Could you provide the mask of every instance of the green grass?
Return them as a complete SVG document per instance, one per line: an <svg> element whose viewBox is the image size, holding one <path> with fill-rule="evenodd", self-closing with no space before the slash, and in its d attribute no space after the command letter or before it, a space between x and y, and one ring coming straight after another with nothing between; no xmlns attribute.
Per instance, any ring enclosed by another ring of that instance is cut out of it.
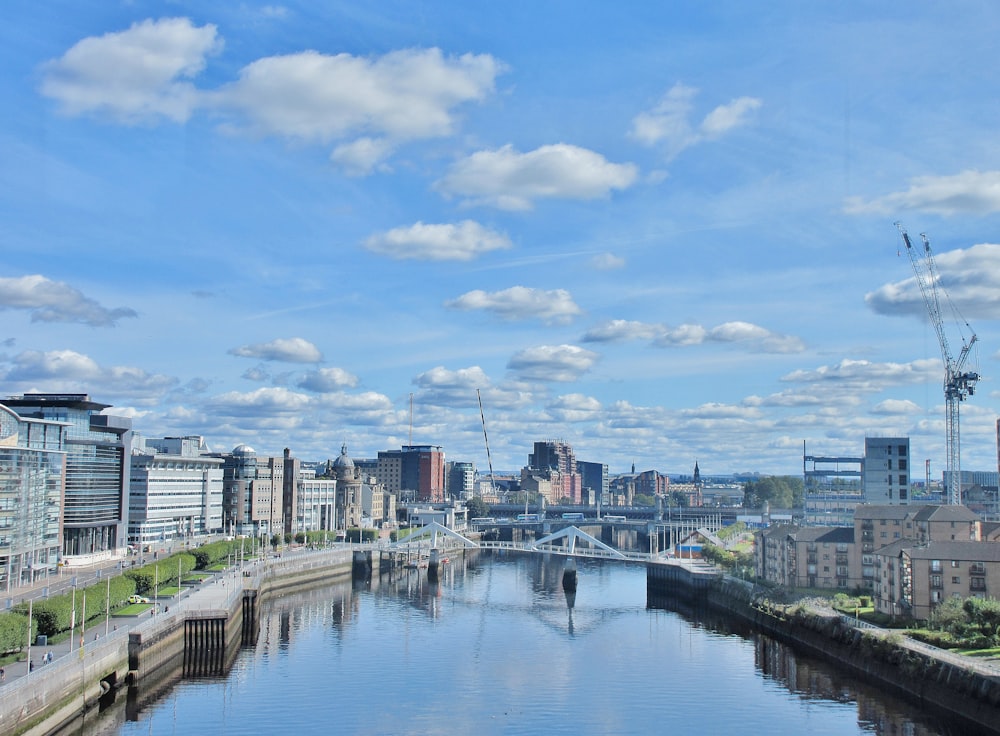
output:
<svg viewBox="0 0 1000 736"><path fill-rule="evenodd" d="M967 656L981 658L1000 658L1000 647L992 647L994 648L982 649L958 649L950 650L956 653Z"/></svg>

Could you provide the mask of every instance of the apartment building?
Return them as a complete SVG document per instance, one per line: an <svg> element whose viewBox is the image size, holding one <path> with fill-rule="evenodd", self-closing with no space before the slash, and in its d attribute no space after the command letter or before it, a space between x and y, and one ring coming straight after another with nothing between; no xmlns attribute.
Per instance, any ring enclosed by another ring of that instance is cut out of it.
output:
<svg viewBox="0 0 1000 736"><path fill-rule="evenodd" d="M875 552L876 576L873 597L877 611L893 616L904 616L920 620L928 619L937 605L950 598L1000 598L1000 543L977 541L934 541L923 544L901 541Z"/></svg>

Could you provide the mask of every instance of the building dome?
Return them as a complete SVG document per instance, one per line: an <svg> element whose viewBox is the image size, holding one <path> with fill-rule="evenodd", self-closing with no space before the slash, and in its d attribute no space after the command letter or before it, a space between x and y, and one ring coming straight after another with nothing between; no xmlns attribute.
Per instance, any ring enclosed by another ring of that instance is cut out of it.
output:
<svg viewBox="0 0 1000 736"><path fill-rule="evenodd" d="M235 456L256 456L255 450L251 447L245 444L241 444L233 449L232 454Z"/></svg>
<svg viewBox="0 0 1000 736"><path fill-rule="evenodd" d="M336 477L340 478L353 477L355 468L353 461L347 454L346 444L344 444L340 455L334 460L333 467Z"/></svg>

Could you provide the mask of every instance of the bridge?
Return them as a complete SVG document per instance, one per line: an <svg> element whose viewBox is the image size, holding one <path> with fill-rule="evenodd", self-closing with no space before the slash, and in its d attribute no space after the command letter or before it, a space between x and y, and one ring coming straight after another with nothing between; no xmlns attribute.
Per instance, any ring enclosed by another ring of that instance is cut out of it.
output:
<svg viewBox="0 0 1000 736"><path fill-rule="evenodd" d="M448 559L442 554L450 550L468 549L489 550L506 550L538 554L552 554L564 556L563 587L567 593L575 592L577 585L577 558L598 559L628 563L645 564L647 573L647 585L651 588L670 588L679 584L691 589L706 589L721 573L716 567L701 560L675 558L668 553L626 551L615 548L572 525L532 541L473 540L436 522L432 522L393 543L381 548L382 553L390 555L388 565L390 569L399 563L395 556L405 557L409 566L426 567L429 581L436 582L440 564ZM372 572L372 551L356 550L351 574L356 579L368 577ZM385 557L379 561L379 572L385 570ZM417 564L410 561L413 555L417 557Z"/></svg>

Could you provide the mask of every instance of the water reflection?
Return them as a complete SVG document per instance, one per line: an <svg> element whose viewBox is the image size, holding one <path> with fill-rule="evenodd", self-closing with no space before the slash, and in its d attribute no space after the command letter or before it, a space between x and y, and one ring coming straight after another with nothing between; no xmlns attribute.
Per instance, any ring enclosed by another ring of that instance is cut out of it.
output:
<svg viewBox="0 0 1000 736"><path fill-rule="evenodd" d="M931 717L913 718L913 706L859 682L845 671L827 662L813 659L757 631L740 620L684 599L649 594L648 603L649 608L673 611L680 614L691 625L724 636L738 636L753 643L755 666L766 678L780 685L801 700L852 703L857 705L858 725L877 734L908 736L968 735L968 728L953 728L942 720Z"/></svg>

